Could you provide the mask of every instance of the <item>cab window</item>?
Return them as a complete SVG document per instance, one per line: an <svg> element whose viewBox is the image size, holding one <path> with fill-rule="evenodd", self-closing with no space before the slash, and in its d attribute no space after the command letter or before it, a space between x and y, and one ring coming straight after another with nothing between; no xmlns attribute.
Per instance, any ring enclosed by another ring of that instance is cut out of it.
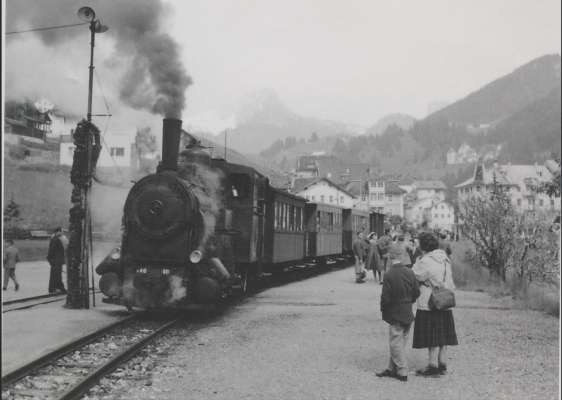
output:
<svg viewBox="0 0 562 400"><path fill-rule="evenodd" d="M235 173L230 175L228 180L229 184L230 195L232 198L245 199L251 194L251 190L252 186L250 176L246 174Z"/></svg>

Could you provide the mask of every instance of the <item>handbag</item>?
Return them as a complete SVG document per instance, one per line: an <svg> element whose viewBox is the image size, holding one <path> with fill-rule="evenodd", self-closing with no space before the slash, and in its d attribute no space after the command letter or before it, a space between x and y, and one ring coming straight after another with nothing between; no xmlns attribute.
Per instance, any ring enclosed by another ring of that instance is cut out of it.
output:
<svg viewBox="0 0 562 400"><path fill-rule="evenodd" d="M431 310L443 311L456 306L454 291L451 290L444 287L432 285L430 281L430 285L432 286L432 292L428 301L428 305ZM446 264L444 264L445 270L443 279L443 283L445 283L446 273Z"/></svg>

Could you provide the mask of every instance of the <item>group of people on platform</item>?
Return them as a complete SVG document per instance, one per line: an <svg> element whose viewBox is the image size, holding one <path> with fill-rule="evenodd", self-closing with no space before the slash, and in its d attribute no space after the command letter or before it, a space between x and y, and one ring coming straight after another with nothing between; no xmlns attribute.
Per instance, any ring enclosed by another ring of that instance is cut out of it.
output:
<svg viewBox="0 0 562 400"><path fill-rule="evenodd" d="M58 292L64 294L67 293L62 280L62 273L63 265L67 264L67 259L66 250L69 242L62 228L58 226L50 238L47 259L50 265L50 270L48 288L48 292L52 294ZM5 244L3 258L3 267L4 271L3 290L7 290L10 278L15 283L15 290L18 291L20 286L15 273L17 263L20 262L19 251L12 239L5 239Z"/></svg>
<svg viewBox="0 0 562 400"><path fill-rule="evenodd" d="M428 348L428 363L425 368L417 371L417 375L429 377L437 377L447 372L447 346L458 345L452 309L437 310L429 306L433 288L440 287L451 290L455 289L452 275L451 258L452 250L446 236L431 232L422 232L417 235L403 234L391 236L389 229L379 239L374 232L365 237L359 231L353 245L355 260L355 276L357 284L365 282L368 269L373 271L374 279L382 285L380 304L383 320L389 324L389 341L390 355L388 367L383 371L375 374L380 377L392 377L406 383L407 379L406 345L413 324L413 349ZM414 317L414 302L416 306L416 312Z"/></svg>

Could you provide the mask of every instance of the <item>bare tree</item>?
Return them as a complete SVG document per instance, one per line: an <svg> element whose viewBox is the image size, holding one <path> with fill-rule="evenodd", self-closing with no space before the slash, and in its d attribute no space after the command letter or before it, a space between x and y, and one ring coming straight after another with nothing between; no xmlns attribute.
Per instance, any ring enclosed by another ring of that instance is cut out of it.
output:
<svg viewBox="0 0 562 400"><path fill-rule="evenodd" d="M559 286L560 273L559 254L559 232L551 228L549 215L522 215L519 220L519 234L514 238L515 244L511 253L509 264L518 280L518 289L525 292L530 282L553 284Z"/></svg>
<svg viewBox="0 0 562 400"><path fill-rule="evenodd" d="M473 196L462 202L459 208L459 218L462 222L461 228L463 233L476 246L476 252L481 264L490 271L491 275L498 277L505 282L507 266L515 245L515 237L517 233L517 220L515 211L507 194L494 179L492 192L477 196Z"/></svg>

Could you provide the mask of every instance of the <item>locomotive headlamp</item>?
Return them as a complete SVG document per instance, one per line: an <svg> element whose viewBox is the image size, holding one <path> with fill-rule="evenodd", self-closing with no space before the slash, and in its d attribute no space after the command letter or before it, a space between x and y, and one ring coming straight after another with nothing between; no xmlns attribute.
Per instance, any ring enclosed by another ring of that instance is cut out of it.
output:
<svg viewBox="0 0 562 400"><path fill-rule="evenodd" d="M148 273L148 269L145 267L140 267L136 269L136 272L139 273L147 274Z"/></svg>
<svg viewBox="0 0 562 400"><path fill-rule="evenodd" d="M169 275L170 273L170 269L164 268L162 270L162 275Z"/></svg>
<svg viewBox="0 0 562 400"><path fill-rule="evenodd" d="M202 258L202 252L199 250L195 250L190 254L189 258L191 263L195 264L200 262Z"/></svg>

